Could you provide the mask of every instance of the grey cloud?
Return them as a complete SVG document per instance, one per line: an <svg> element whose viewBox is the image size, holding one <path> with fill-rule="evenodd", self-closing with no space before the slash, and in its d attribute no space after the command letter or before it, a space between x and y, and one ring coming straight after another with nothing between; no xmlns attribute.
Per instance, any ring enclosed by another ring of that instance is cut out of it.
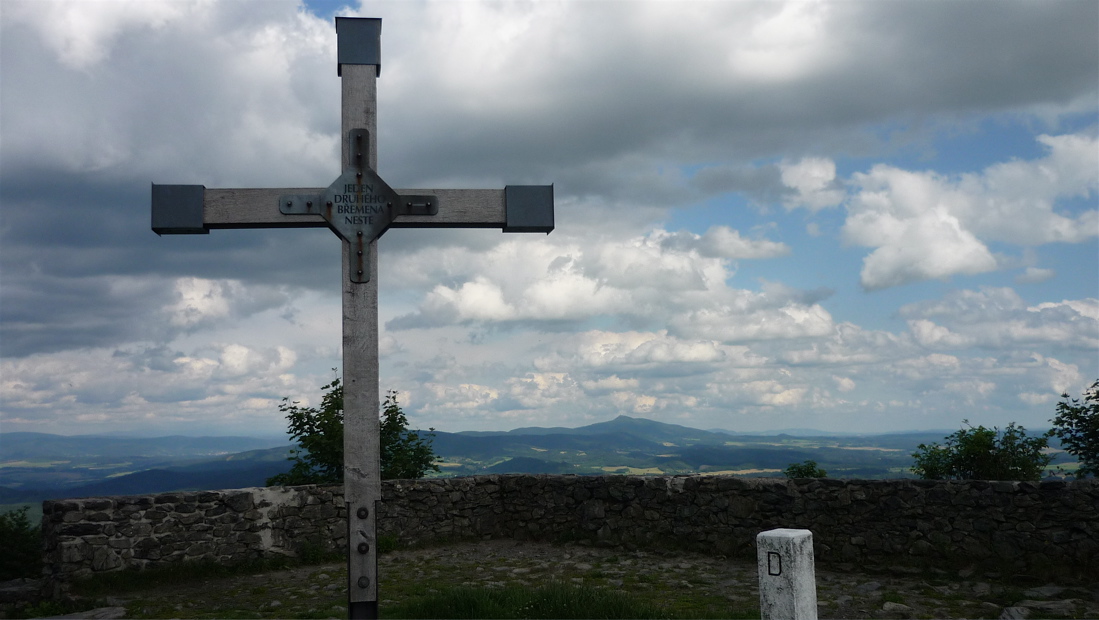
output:
<svg viewBox="0 0 1099 620"><path fill-rule="evenodd" d="M713 156L738 162L827 145L863 151L874 142L847 132L851 126L911 120L934 114L962 114L980 109L1006 110L1065 101L1097 92L1093 61L1098 52L1092 27L1098 17L1094 3L985 3L943 4L858 2L830 5L829 39L843 59L821 72L791 81L759 84L720 80L712 68L724 50L668 45L668 41L593 36L585 38L587 63L562 72L535 67L547 79L523 86L539 89L542 105L532 108L494 105L494 101L508 102L507 92L484 92L485 105L477 108L447 106L410 99L408 90L420 88L414 79L403 82L396 93L382 95L402 104L391 128L396 145L386 159L399 176L448 173L529 177L533 168L542 176L561 177L619 160L627 153L645 153L650 173L664 161L701 162ZM601 8L576 3L570 26L582 32L599 28ZM555 63L554 56L534 60L546 50L520 47L500 52L519 66ZM578 183L576 191L613 191L614 178L592 179ZM676 71L662 72L643 63L660 53ZM637 60L623 65L620 52L628 48ZM462 96L442 90L437 97ZM507 79L495 83L506 89Z"/></svg>
<svg viewBox="0 0 1099 620"><path fill-rule="evenodd" d="M87 347L110 346L141 339L159 340L169 335L161 321L150 315L150 309L171 300L169 283L152 280L131 281L125 290L112 290L110 277L61 278L35 274L31 277L19 277L6 267L3 293L0 297L0 337L3 357L21 357L37 353L48 353Z"/></svg>
<svg viewBox="0 0 1099 620"><path fill-rule="evenodd" d="M705 194L741 193L748 196L760 204L779 204L784 196L793 194L782 182L780 169L777 165L756 166L714 165L701 168L691 179L691 184Z"/></svg>
<svg viewBox="0 0 1099 620"><path fill-rule="evenodd" d="M177 368L175 361L184 356L182 352L176 351L165 345L159 345L133 349L118 349L113 353L113 357L126 359L137 368L165 372L174 372Z"/></svg>
<svg viewBox="0 0 1099 620"><path fill-rule="evenodd" d="M442 325L450 324L455 317L429 317L422 310L420 312L405 314L385 322L384 326L386 330L397 331L426 328Z"/></svg>

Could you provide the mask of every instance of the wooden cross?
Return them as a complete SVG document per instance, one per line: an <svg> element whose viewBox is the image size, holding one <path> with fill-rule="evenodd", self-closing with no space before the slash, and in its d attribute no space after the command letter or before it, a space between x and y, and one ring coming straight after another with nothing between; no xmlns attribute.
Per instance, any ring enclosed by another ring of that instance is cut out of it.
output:
<svg viewBox="0 0 1099 620"><path fill-rule="evenodd" d="M342 85L342 174L326 188L238 189L208 189L201 185L152 185L152 230L158 234L203 234L212 229L329 227L343 240L343 302L344 479L348 521L348 613L351 618L377 618L376 508L381 498L379 450L379 402L377 240L389 227L449 227L502 228L504 232L550 232L553 228L553 186L509 186L502 190L391 189L377 174L376 79L380 74L380 19L336 17L338 70Z"/></svg>

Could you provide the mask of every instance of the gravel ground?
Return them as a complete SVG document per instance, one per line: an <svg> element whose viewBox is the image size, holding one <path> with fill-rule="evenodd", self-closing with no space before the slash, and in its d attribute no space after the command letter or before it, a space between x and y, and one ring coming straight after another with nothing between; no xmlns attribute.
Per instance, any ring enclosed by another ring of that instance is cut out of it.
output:
<svg viewBox="0 0 1099 620"><path fill-rule="evenodd" d="M379 557L380 609L384 618L386 607L451 586L503 587L507 585L536 586L553 580L615 589L669 607L678 614L715 616L759 614L755 562L681 553L632 552L610 549L510 541L485 541L390 552ZM816 567L819 616L827 618L1099 618L1099 582L1083 577L1058 583L1027 582L969 570L928 572L899 568L870 571ZM175 618L338 618L345 617L346 570L338 563L125 593L104 601L111 609L83 613L80 617Z"/></svg>

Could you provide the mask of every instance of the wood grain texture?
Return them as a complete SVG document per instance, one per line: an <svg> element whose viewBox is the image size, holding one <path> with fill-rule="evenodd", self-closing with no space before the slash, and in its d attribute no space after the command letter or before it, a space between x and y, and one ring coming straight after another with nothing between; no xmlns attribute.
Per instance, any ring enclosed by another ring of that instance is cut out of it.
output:
<svg viewBox="0 0 1099 620"><path fill-rule="evenodd" d="M343 242L343 297L344 473L345 498L348 508L349 543L348 548L349 602L377 602L377 556L376 521L377 505L381 498L380 460L378 311L377 242L370 241L359 245ZM364 128L370 133L369 165L376 170L376 67L372 65L344 65L342 71L342 115L341 132L342 170L347 170L351 162L347 137L352 129ZM353 254L360 250L366 254L369 282L351 282L352 263L358 264ZM365 553L359 551L359 543L366 543Z"/></svg>
<svg viewBox="0 0 1099 620"><path fill-rule="evenodd" d="M280 212L278 202L280 196L290 194L323 194L326 188L265 188L217 189L207 188L204 195L204 225L210 229L255 228L297 228L324 227L328 225L321 215L285 215ZM396 189L398 195L436 195L440 202L439 214L429 216L399 215L391 226L398 228L434 228L438 227L501 228L506 224L506 211L503 190L479 189L450 190L444 189Z"/></svg>
<svg viewBox="0 0 1099 620"><path fill-rule="evenodd" d="M213 189L207 188L204 193L203 216L206 229L325 227L328 223L319 215L285 215L280 212L278 202L280 196L286 194L323 194L325 188L283 188Z"/></svg>
<svg viewBox="0 0 1099 620"><path fill-rule="evenodd" d="M440 189L396 189L398 195L436 195L439 199L439 213L429 216L419 216L403 215L396 218L391 226L396 228L439 227L503 228L506 223L505 190L477 189L454 190Z"/></svg>

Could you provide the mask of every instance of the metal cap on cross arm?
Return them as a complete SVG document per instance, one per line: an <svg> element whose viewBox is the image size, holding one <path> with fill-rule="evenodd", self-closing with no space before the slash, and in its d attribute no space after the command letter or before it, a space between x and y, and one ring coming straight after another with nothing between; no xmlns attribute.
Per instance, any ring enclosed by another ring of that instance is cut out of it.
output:
<svg viewBox="0 0 1099 620"><path fill-rule="evenodd" d="M505 187L505 198L506 222L503 228L503 232L544 232L548 234L554 229L553 185L537 186L530 185L516 186L510 185Z"/></svg>
<svg viewBox="0 0 1099 620"><path fill-rule="evenodd" d="M152 230L159 235L168 234L208 234L209 230L204 223L203 211L205 187L201 185L160 185L152 183L151 210L152 219L151 224Z"/></svg>
<svg viewBox="0 0 1099 620"><path fill-rule="evenodd" d="M337 47L338 75L342 76L342 68L344 64L374 65L378 68L376 76L380 76L380 44L381 18L353 18L336 16L335 21L337 36Z"/></svg>

